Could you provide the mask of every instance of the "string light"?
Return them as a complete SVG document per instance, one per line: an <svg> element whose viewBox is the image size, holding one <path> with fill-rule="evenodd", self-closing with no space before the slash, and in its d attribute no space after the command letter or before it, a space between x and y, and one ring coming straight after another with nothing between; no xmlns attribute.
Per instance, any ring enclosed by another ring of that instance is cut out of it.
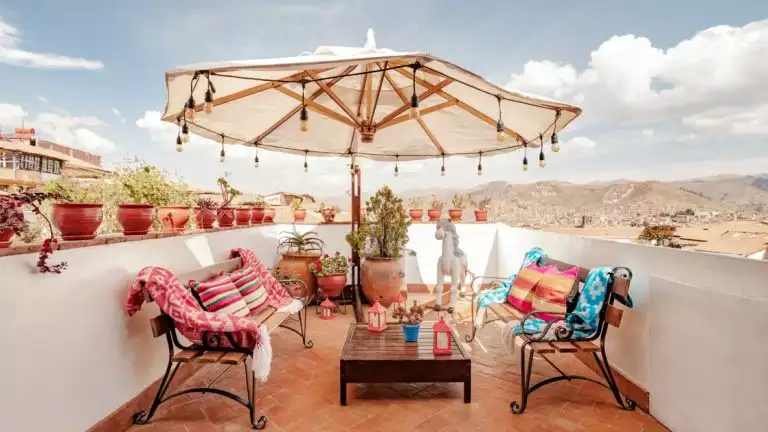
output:
<svg viewBox="0 0 768 432"><path fill-rule="evenodd" d="M181 136L181 119L177 117L177 125L179 128L179 130L177 134L176 143L176 151L178 152L182 152L183 150L183 144Z"/></svg>
<svg viewBox="0 0 768 432"><path fill-rule="evenodd" d="M182 143L186 144L187 143L189 142L189 128L185 120L181 128L181 136L180 136Z"/></svg>
<svg viewBox="0 0 768 432"><path fill-rule="evenodd" d="M213 95L216 91L214 86L210 79L210 73L206 73L208 87L205 94L204 99L204 103L203 108L206 113L210 114L213 112L214 104L214 100Z"/></svg>
<svg viewBox="0 0 768 432"><path fill-rule="evenodd" d="M552 152L559 152L559 142L557 134L557 121L561 114L561 112L559 108L557 111L556 109L555 119L553 128L553 132L551 136L551 148Z"/></svg>
<svg viewBox="0 0 768 432"><path fill-rule="evenodd" d="M258 146L256 149L256 152L254 160L254 167L257 168L259 167Z"/></svg>
<svg viewBox="0 0 768 432"><path fill-rule="evenodd" d="M502 114L501 101L502 99L500 95L497 95L498 107L499 115L496 126L497 136L497 142L501 142L505 141L505 137L504 132L505 132L505 128L504 124L502 120Z"/></svg>
<svg viewBox="0 0 768 432"><path fill-rule="evenodd" d="M440 173L441 176L445 176L445 155L443 152L442 157L442 164L441 168Z"/></svg>
<svg viewBox="0 0 768 432"><path fill-rule="evenodd" d="M483 172L482 171L482 152L483 151L479 152L479 161L477 169L477 174L478 176L482 176Z"/></svg>
<svg viewBox="0 0 768 432"><path fill-rule="evenodd" d="M545 156L543 152L544 145L543 142L543 137L540 133L539 139L540 137L540 147L539 162L539 166L543 169L546 165Z"/></svg>
<svg viewBox="0 0 768 432"><path fill-rule="evenodd" d="M225 162L225 158L224 139L224 135L222 135L222 141L220 155L220 160L219 158L220 163L221 163Z"/></svg>
<svg viewBox="0 0 768 432"><path fill-rule="evenodd" d="M196 106L195 100L193 96L190 94L190 96L186 104L185 114L185 118L191 121L194 121L196 114L195 106Z"/></svg>
<svg viewBox="0 0 768 432"><path fill-rule="evenodd" d="M394 176L397 177L399 176L399 172L398 163L399 156L397 154L396 156L396 162L394 170Z"/></svg>
<svg viewBox="0 0 768 432"><path fill-rule="evenodd" d="M355 163L355 155L353 154L351 154L350 159L351 159L350 164L350 175L354 176L356 174Z"/></svg>
<svg viewBox="0 0 768 432"><path fill-rule="evenodd" d="M308 167L307 158L308 150L305 150L305 155L304 168L304 172L305 174L308 173Z"/></svg>
<svg viewBox="0 0 768 432"><path fill-rule="evenodd" d="M308 111L305 104L305 95L306 79L301 80L302 90L302 98L301 100L302 104L302 108L300 114L300 132L308 132Z"/></svg>
<svg viewBox="0 0 768 432"><path fill-rule="evenodd" d="M411 102L409 114L410 118L414 119L420 117L419 106L419 99L416 93L416 73L420 66L418 62L413 65L413 73L412 84L413 92L411 98Z"/></svg>
<svg viewBox="0 0 768 432"><path fill-rule="evenodd" d="M523 165L522 167L523 171L527 171L528 169L527 149L527 141L523 140L524 152Z"/></svg>

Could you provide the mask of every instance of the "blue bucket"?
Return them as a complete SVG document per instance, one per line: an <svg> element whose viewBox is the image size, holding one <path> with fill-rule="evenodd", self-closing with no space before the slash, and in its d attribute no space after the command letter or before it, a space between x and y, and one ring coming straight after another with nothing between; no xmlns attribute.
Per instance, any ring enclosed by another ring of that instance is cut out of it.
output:
<svg viewBox="0 0 768 432"><path fill-rule="evenodd" d="M405 342L417 342L418 340L420 328L420 324L412 325L407 325L403 324L402 327Z"/></svg>

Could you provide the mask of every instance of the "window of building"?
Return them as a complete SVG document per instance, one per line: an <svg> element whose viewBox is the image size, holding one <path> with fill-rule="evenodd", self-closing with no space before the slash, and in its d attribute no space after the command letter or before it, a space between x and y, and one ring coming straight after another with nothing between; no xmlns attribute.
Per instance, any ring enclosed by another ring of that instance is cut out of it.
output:
<svg viewBox="0 0 768 432"><path fill-rule="evenodd" d="M61 163L59 160L44 158L42 158L42 172L56 174L60 174L61 170Z"/></svg>

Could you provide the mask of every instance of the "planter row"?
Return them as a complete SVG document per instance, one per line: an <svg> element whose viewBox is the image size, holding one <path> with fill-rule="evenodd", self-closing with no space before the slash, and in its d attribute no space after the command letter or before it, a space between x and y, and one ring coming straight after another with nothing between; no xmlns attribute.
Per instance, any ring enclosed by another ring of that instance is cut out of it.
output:
<svg viewBox="0 0 768 432"><path fill-rule="evenodd" d="M449 209L449 217L453 222L461 221L463 216L463 210L459 209ZM428 209L427 214L430 222L434 222L439 220L442 214L442 210L436 209ZM423 216L423 209L409 209L409 215L412 221L421 221ZM487 222L488 210L474 210L475 221L480 222Z"/></svg>
<svg viewBox="0 0 768 432"><path fill-rule="evenodd" d="M216 221L220 227L245 226L266 223L273 223L275 209L223 207L219 211L179 206L164 206L157 209L152 205L134 204L124 204L119 206L116 219L123 229L123 235L144 235L148 233L155 219L161 220L164 232L183 232L192 213L197 228L211 229ZM66 241L79 240L89 240L96 237L97 231L103 220L102 204L81 203L55 203L53 207L51 220L54 226L61 234L61 238ZM10 247L13 231L9 229L0 233L0 248Z"/></svg>

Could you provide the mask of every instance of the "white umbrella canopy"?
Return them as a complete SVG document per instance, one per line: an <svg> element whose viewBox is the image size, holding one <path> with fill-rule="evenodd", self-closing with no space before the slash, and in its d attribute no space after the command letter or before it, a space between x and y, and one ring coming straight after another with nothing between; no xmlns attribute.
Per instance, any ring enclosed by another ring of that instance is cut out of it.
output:
<svg viewBox="0 0 768 432"><path fill-rule="evenodd" d="M168 101L162 119L182 126L185 122L190 132L227 144L237 144L309 156L357 156L377 160L410 160L461 155L466 156L491 155L520 149L524 143L530 147L538 147L573 121L581 112L580 108L556 101L506 90L453 63L423 52L397 52L387 49L377 49L370 29L366 46L362 48L321 47L313 54L282 58L204 63L175 68L167 73ZM300 126L303 105L308 113L307 131L301 132ZM418 116L410 116L413 94L418 98ZM212 111L205 110L206 91L215 90L210 96ZM186 108L192 95L194 116Z"/></svg>

